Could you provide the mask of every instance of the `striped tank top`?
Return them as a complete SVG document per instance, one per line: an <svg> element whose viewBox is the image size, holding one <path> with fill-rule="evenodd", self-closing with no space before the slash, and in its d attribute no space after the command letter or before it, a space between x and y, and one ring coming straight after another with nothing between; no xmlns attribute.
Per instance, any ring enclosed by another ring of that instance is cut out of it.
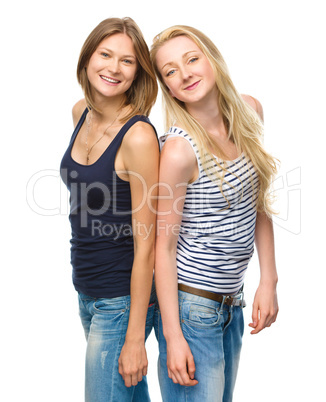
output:
<svg viewBox="0 0 326 402"><path fill-rule="evenodd" d="M256 204L259 185L258 176L251 161L243 154L233 161L219 161L228 171L224 175L223 192L227 199L224 198L219 186L219 179L210 179L204 169L201 162L198 148L191 137L180 128L174 126L160 139L161 147L170 137L181 137L188 141L194 150L198 162L199 176L194 182L188 184L185 200L177 247L177 260L178 282L193 287L217 293L236 293L242 287L246 270L254 251L254 243L256 216ZM213 161L208 165L208 169L219 169Z"/></svg>

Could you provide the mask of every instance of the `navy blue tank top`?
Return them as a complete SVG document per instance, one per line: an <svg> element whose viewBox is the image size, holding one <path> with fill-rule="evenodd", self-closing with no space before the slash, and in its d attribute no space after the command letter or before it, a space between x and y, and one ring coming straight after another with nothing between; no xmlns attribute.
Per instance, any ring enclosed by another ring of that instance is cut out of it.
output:
<svg viewBox="0 0 326 402"><path fill-rule="evenodd" d="M131 216L131 196L129 182L120 179L114 168L115 158L124 136L130 127L138 121L142 121L151 124L148 118L142 115L137 115L131 118L121 129L97 161L90 165L82 165L72 159L71 153L74 142L88 112L87 108L83 113L74 131L69 145L62 159L60 169L61 177L70 192L70 212L69 216L72 231L71 246L71 262L73 269L73 283L76 290L90 296L108 298L130 295L130 280L134 254L134 249Z"/></svg>

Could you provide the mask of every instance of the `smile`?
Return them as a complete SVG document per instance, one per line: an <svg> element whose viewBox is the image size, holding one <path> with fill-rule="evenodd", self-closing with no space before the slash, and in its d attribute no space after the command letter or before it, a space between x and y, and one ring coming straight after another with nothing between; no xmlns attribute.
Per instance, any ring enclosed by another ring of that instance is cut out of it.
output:
<svg viewBox="0 0 326 402"><path fill-rule="evenodd" d="M121 81L118 80L115 80L111 78L104 76L101 75L100 77L104 80L110 83L117 84Z"/></svg>
<svg viewBox="0 0 326 402"><path fill-rule="evenodd" d="M194 89L199 85L200 81L198 81L190 85L183 89L188 90L192 90Z"/></svg>

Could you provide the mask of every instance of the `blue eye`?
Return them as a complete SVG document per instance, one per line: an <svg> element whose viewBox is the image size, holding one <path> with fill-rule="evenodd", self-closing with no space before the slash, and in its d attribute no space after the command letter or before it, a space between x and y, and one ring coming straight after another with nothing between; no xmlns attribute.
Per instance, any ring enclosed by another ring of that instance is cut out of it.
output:
<svg viewBox="0 0 326 402"><path fill-rule="evenodd" d="M110 56L106 53L105 52L101 52L101 56L105 57L109 57Z"/></svg>
<svg viewBox="0 0 326 402"><path fill-rule="evenodd" d="M190 59L189 62L190 63L192 63L198 60L198 57L194 57Z"/></svg>
<svg viewBox="0 0 326 402"><path fill-rule="evenodd" d="M166 76L170 76L174 74L175 70L170 70L166 75Z"/></svg>

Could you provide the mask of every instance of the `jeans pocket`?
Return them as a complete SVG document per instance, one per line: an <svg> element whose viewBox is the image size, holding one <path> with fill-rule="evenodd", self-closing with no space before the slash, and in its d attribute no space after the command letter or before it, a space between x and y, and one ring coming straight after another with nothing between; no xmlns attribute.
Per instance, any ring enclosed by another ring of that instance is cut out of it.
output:
<svg viewBox="0 0 326 402"><path fill-rule="evenodd" d="M129 308L127 304L122 302L114 302L110 299L98 299L93 303L92 312L91 335L92 337L100 335L101 337L104 336L109 337L108 339L112 340L120 338L122 334L125 334L127 328L129 317Z"/></svg>
<svg viewBox="0 0 326 402"><path fill-rule="evenodd" d="M215 326L219 324L220 319L220 315L219 310L213 307L202 305L194 303L191 303L188 310L188 314L184 310L182 318L184 322L188 323L188 325L194 326L202 328L210 328Z"/></svg>
<svg viewBox="0 0 326 402"><path fill-rule="evenodd" d="M125 303L121 302L114 302L113 303L111 299L98 299L94 302L93 306L94 312L97 313L108 315L116 316L122 314L127 310L127 306Z"/></svg>

